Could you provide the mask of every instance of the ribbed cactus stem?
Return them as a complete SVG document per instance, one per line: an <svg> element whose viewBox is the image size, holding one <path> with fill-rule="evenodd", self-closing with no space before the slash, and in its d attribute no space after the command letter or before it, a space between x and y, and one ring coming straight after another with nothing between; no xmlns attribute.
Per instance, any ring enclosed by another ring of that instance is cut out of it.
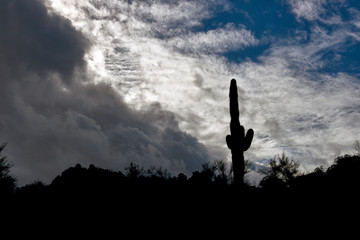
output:
<svg viewBox="0 0 360 240"><path fill-rule="evenodd" d="M233 169L234 179L234 183L239 185L243 185L244 181L244 172L245 168L244 159L244 151L248 150L251 145L254 133L253 129L249 129L245 136L245 131L244 127L240 124L239 117L239 113L238 98L236 81L237 80L233 79L231 80L229 97L230 99L230 118L231 116L230 125L230 131L231 135L227 135L226 138L227 146L231 151L232 155Z"/></svg>

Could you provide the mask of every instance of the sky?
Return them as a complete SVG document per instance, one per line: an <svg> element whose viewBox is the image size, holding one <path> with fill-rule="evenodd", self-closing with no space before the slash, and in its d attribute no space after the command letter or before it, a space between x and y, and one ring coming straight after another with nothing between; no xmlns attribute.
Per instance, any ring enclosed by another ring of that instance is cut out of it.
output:
<svg viewBox="0 0 360 240"><path fill-rule="evenodd" d="M229 132L229 87L231 78L237 80L241 122L245 127L254 129L255 134L251 148L244 154L253 167L262 165L277 154L285 153L300 163L303 171L312 171L315 167L331 165L336 157L353 151L352 145L360 136L360 1L354 0L174 0L0 0L0 143L9 143L4 153L13 165L11 171L20 186L37 181L48 183L65 169L78 163L86 167L92 164L99 167L122 171L132 162L144 167L163 167L175 176L181 172L188 174L200 169L203 163L218 160L230 161L231 157L224 138ZM259 181L259 175L251 171L247 176L249 183Z"/></svg>

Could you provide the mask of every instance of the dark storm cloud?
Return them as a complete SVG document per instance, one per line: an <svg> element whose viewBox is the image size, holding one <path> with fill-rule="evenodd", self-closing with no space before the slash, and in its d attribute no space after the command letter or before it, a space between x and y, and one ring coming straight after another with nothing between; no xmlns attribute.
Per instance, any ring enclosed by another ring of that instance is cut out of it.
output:
<svg viewBox="0 0 360 240"><path fill-rule="evenodd" d="M49 13L41 1L4 0L0 2L0 85L1 100L0 105L0 142L9 142L6 153L14 166L12 171L22 185L35 180L49 181L67 167L78 162L86 166L91 163L108 168L121 170L132 161L139 163L145 167L160 166L167 168L174 173L181 171L189 173L200 167L202 162L209 160L209 155L205 147L193 137L179 130L178 123L173 113L163 110L160 104L150 104L146 110L136 111L127 106L117 92L107 84L92 83L91 76L86 70L86 65L83 59L84 55L89 48L89 44L85 37L74 29L69 21L59 16Z"/></svg>
<svg viewBox="0 0 360 240"><path fill-rule="evenodd" d="M0 2L0 28L2 33L0 37L0 48L2 59L6 61L8 67L17 67L17 69L11 69L19 71L21 67L38 74L45 74L49 71L56 71L63 74L65 80L68 75L72 73L75 66L79 66L83 64L83 55L86 51L87 43L86 39L72 27L69 21L56 15L49 15L44 5L38 0L29 1L15 0L4 0Z"/></svg>

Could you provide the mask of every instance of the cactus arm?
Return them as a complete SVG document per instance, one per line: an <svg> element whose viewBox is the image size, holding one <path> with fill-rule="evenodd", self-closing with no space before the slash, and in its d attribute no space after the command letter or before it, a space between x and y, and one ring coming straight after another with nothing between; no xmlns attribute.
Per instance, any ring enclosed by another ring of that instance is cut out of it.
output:
<svg viewBox="0 0 360 240"><path fill-rule="evenodd" d="M249 129L247 132L247 133L244 140L244 146L243 151L247 151L250 148L254 134L254 133L253 129Z"/></svg>
<svg viewBox="0 0 360 240"><path fill-rule="evenodd" d="M232 149L232 142L231 135L227 135L226 137L226 141L227 145L230 150Z"/></svg>

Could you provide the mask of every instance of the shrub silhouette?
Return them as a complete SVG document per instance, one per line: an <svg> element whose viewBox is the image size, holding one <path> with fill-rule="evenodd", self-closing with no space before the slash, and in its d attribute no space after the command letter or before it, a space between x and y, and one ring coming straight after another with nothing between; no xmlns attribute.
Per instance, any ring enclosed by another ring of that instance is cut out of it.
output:
<svg viewBox="0 0 360 240"><path fill-rule="evenodd" d="M189 181L194 184L201 184L206 185L210 184L214 181L215 177L215 172L216 168L215 165L211 165L209 162L202 164L202 168L203 168L201 172L197 171L193 172L193 174Z"/></svg>
<svg viewBox="0 0 360 240"><path fill-rule="evenodd" d="M249 129L245 136L245 131L244 127L240 124L239 117L239 113L238 98L236 80L232 79L231 81L229 94L230 102L230 115L231 119L230 124L230 133L232 134L226 136L226 142L229 149L231 150L233 167L234 182L239 185L243 185L244 181L244 175L245 167L244 156L243 152L248 150L251 144L253 138L254 132L252 129Z"/></svg>

